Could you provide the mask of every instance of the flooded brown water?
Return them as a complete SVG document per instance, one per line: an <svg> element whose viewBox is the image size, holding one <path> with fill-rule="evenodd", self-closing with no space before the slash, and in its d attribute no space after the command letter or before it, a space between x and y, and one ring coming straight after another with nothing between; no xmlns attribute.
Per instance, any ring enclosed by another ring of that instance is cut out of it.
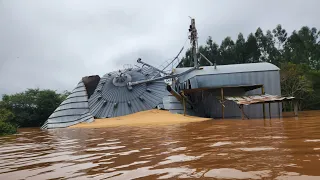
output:
<svg viewBox="0 0 320 180"><path fill-rule="evenodd" d="M7 180L25 179L29 180L48 179L140 179L194 179L198 178L211 179L320 179L320 112L300 113L299 118L288 118L268 120L216 120L164 126L120 127L93 129L68 129L44 131L37 129L21 129L19 134L0 138L0 179Z"/></svg>

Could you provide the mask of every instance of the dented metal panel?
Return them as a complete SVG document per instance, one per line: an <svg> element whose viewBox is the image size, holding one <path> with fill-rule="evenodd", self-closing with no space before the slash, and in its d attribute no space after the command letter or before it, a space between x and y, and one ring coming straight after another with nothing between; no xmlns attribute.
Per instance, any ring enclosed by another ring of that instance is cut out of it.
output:
<svg viewBox="0 0 320 180"><path fill-rule="evenodd" d="M157 106L162 104L162 98L169 93L165 90L166 85L164 81L158 81L136 85L132 86L132 89L128 88L127 83L131 81L132 82L149 79L153 77L158 74L153 68L147 67L143 67L141 68L128 69L120 71L116 71L109 73L105 74L101 79L96 89L92 95L89 99L89 105L90 113L95 117L102 118L115 117L130 114L141 111L148 110L153 108L157 108Z"/></svg>
<svg viewBox="0 0 320 180"><path fill-rule="evenodd" d="M83 82L81 80L76 87L71 93L50 116L48 119L41 128L44 129L62 128L77 124L81 122L91 121L93 120L93 116L89 113L89 109L88 100L86 89Z"/></svg>

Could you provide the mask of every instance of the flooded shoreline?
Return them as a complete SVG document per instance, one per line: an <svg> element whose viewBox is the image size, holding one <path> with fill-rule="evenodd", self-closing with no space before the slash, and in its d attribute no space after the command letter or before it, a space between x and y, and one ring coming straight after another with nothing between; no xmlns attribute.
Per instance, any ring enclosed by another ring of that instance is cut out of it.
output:
<svg viewBox="0 0 320 180"><path fill-rule="evenodd" d="M41 179L163 179L193 179L197 178L206 179L319 179L320 155L320 111L309 111L307 112L300 112L299 117L289 117L293 115L285 112L285 118L280 119L252 120L217 120L159 126L125 127L61 129L57 130L42 131L38 129L20 129L20 134L0 137L0 179L30 179L34 180Z"/></svg>

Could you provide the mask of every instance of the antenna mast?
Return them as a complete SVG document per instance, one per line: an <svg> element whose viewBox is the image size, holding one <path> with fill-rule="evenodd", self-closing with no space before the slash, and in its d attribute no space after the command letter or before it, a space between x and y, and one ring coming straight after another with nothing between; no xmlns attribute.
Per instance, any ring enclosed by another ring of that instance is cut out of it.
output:
<svg viewBox="0 0 320 180"><path fill-rule="evenodd" d="M197 30L195 26L195 19L193 18L191 18L191 25L189 27L189 31L190 33L189 37L192 48L192 51L194 63L194 67L198 66L197 52L198 40L197 34Z"/></svg>

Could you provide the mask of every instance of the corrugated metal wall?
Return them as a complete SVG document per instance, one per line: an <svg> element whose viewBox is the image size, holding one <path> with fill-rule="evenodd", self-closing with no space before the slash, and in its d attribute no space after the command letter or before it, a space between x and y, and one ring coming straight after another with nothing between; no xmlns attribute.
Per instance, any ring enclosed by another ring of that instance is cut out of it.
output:
<svg viewBox="0 0 320 180"><path fill-rule="evenodd" d="M141 84L133 86L130 91L127 86L115 86L113 83L113 79L120 73L117 71L105 74L101 79L96 89L92 95L89 99L89 103L90 113L95 117L99 118L114 117L126 115L138 112L155 108L159 105L161 106L163 102L163 98L169 94L166 89L166 85L164 81L156 81L154 82ZM126 72L132 78L132 82L136 81L149 79L159 73L152 68L146 67L141 68L135 68L131 70Z"/></svg>
<svg viewBox="0 0 320 180"><path fill-rule="evenodd" d="M88 98L86 90L84 83L80 81L77 86L66 99L59 106L50 116L48 119L41 128L44 129L62 128L77 124L83 122L89 122L93 121L93 116L89 113Z"/></svg>
<svg viewBox="0 0 320 180"><path fill-rule="evenodd" d="M280 74L278 70L274 71L247 72L235 73L215 74L207 75L195 76L190 79L191 86L192 88L213 87L225 86L246 85L251 85L260 84L264 85L265 93L275 95L281 95L280 78ZM208 117L208 116L216 118L222 117L221 105L217 97L220 98L220 91L215 92L195 93L191 96L192 100L198 103L199 115ZM263 118L263 110L262 105L249 105L244 108L245 113L251 118ZM227 101L225 104L225 117L242 117L238 106L233 102ZM236 92L224 92L225 96L235 96L248 95L261 94L261 89L257 89L252 91L246 92L237 90ZM277 104L271 104L271 117L277 117L279 112L278 109L282 107ZM269 107L267 103L265 106L266 113L266 117L269 117ZM184 82L180 82L181 89L184 89L183 84L187 85L188 81Z"/></svg>

